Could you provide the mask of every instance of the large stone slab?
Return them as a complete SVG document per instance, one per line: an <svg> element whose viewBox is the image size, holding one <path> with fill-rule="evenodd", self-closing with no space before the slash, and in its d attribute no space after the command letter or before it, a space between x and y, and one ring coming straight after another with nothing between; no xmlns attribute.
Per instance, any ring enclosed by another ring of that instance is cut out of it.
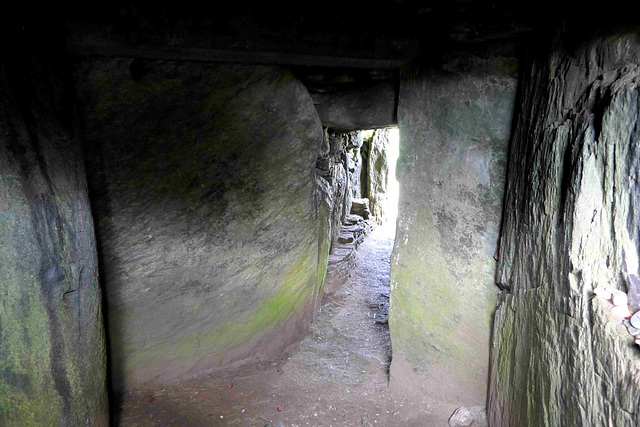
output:
<svg viewBox="0 0 640 427"><path fill-rule="evenodd" d="M294 345L306 334L324 275L329 248L327 238L328 206L319 210L321 195L315 191L315 165L324 134L308 92L290 73L276 67L121 60L84 61L76 71L87 140L88 170L99 239L107 303L112 365L116 387L148 381L165 382L215 369L251 358L271 357Z"/></svg>
<svg viewBox="0 0 640 427"><path fill-rule="evenodd" d="M391 261L391 309L389 322L394 354L391 370L391 385L400 388L414 387L438 403L443 426L456 407L484 405L487 391L490 330L497 294L494 279L496 249L501 215L508 140L515 98L516 78L511 74L513 67L503 67L516 61L512 58L500 57L490 52L485 58L463 53L453 57L440 68L406 70L401 82L399 106L400 155L397 174L400 185L399 215L394 251Z"/></svg>
<svg viewBox="0 0 640 427"><path fill-rule="evenodd" d="M513 138L497 279L505 291L496 314L492 348L490 392L488 413L491 426L636 426L640 422L640 352L624 328L592 294L594 288L608 285L625 291L629 275L639 273L640 189L637 183L640 176L640 41L638 31L613 32L587 38L578 36L585 30L581 22L578 28L568 26L549 40L541 39L541 45L526 64L521 94L522 104Z"/></svg>
<svg viewBox="0 0 640 427"><path fill-rule="evenodd" d="M363 86L355 87L335 92L321 93L314 93L312 96L323 125L337 130L357 130L388 127L397 124L396 108L397 104L397 86L395 82L389 81Z"/></svg>
<svg viewBox="0 0 640 427"><path fill-rule="evenodd" d="M10 57L9 65L0 67L0 426L44 425L59 426L83 425L108 426L109 420L106 384L106 355L95 239L80 144L71 131L71 93L56 59L31 59L28 47L20 46L26 53L23 57ZM59 52L45 44L49 56Z"/></svg>

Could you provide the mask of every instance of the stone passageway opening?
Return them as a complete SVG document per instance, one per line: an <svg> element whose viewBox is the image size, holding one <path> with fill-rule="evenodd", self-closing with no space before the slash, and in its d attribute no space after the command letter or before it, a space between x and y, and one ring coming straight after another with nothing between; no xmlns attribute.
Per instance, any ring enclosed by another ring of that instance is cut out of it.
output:
<svg viewBox="0 0 640 427"><path fill-rule="evenodd" d="M640 126L640 33L630 11L605 22L605 14L583 14L572 5L542 8L536 3L469 1L430 3L384 0L374 7L341 4L311 11L303 2L259 3L209 2L201 9L98 6L16 14L6 28L13 47L0 68L0 425L232 425L549 426L640 425L639 296L640 278ZM387 172L393 165L382 152L394 125L402 136L397 175L402 185L395 234L384 223L393 224Z"/></svg>
<svg viewBox="0 0 640 427"><path fill-rule="evenodd" d="M395 211L397 204L397 183L394 176L398 147L398 128L385 130L387 144L383 152L387 166L384 178L384 193L366 193L376 200L386 200L379 212L384 214L379 218L372 215L366 220L368 233L354 253L354 266L349 277L341 287L325 296L308 335L294 352L277 359L257 361L208 376L201 376L174 386L154 389L132 389L125 399L120 416L122 425L256 425L289 426L318 425L423 425L433 409L432 402L388 388L388 375L392 357L392 351L387 320L389 305L390 260L395 232ZM363 132L365 148L376 134ZM371 159L371 151L363 157Z"/></svg>

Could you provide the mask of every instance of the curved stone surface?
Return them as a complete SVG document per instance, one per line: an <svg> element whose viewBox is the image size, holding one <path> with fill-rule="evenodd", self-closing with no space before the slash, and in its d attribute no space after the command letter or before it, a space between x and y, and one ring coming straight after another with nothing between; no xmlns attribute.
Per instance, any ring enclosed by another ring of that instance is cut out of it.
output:
<svg viewBox="0 0 640 427"><path fill-rule="evenodd" d="M640 421L640 353L623 326L613 319L598 298L591 298L594 288L605 286L626 290L627 275L638 274L640 189L637 183L640 176L640 38L637 32L607 33L587 39L577 36L585 31L580 22L580 28L567 28L544 43L524 69L521 110L517 121L510 158L497 280L505 291L495 318L491 362L490 394L488 415L491 426L636 426Z"/></svg>
<svg viewBox="0 0 640 427"><path fill-rule="evenodd" d="M250 358L270 357L287 349L306 334L323 278L328 254L327 220L317 217L329 215L326 208L318 210L313 171L323 137L320 122L306 89L290 73L275 67L122 60L88 60L76 70L87 139L88 170L99 239L107 302L112 364L116 387L148 381L164 382L215 369Z"/></svg>
<svg viewBox="0 0 640 427"><path fill-rule="evenodd" d="M106 355L95 239L80 144L70 131L71 110L64 101L70 95L57 66L45 61L12 57L11 66L0 66L0 426L42 425L61 426L84 425L109 426L106 380Z"/></svg>

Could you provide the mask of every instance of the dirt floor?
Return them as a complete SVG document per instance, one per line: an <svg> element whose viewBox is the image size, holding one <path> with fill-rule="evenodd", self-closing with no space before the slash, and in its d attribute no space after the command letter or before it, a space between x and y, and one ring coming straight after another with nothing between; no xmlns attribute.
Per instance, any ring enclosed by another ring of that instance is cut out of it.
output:
<svg viewBox="0 0 640 427"><path fill-rule="evenodd" d="M378 227L367 237L358 250L356 268L348 282L333 295L325 299L306 339L301 342L296 352L278 360L251 364L231 372L198 378L170 388L133 390L124 398L120 413L114 414L122 426L423 426L433 426L433 405L418 397L391 391L387 386L389 368L392 354L388 326L375 321L383 320L389 293L389 260L393 244L394 230L390 227Z"/></svg>

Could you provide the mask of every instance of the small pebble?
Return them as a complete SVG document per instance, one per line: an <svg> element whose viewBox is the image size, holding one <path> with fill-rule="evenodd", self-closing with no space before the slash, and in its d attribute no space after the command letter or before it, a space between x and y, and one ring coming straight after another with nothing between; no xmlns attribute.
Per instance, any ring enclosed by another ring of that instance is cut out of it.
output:
<svg viewBox="0 0 640 427"><path fill-rule="evenodd" d="M628 299L627 294L621 291L614 291L612 294L612 303L616 306L626 306L628 302Z"/></svg>
<svg viewBox="0 0 640 427"><path fill-rule="evenodd" d="M611 309L611 313L615 315L616 316L623 317L627 317L631 314L627 306L620 306L616 305Z"/></svg>
<svg viewBox="0 0 640 427"><path fill-rule="evenodd" d="M605 287L600 287L595 289L594 290L594 294L599 297L607 300L611 299L612 295L612 293Z"/></svg>

